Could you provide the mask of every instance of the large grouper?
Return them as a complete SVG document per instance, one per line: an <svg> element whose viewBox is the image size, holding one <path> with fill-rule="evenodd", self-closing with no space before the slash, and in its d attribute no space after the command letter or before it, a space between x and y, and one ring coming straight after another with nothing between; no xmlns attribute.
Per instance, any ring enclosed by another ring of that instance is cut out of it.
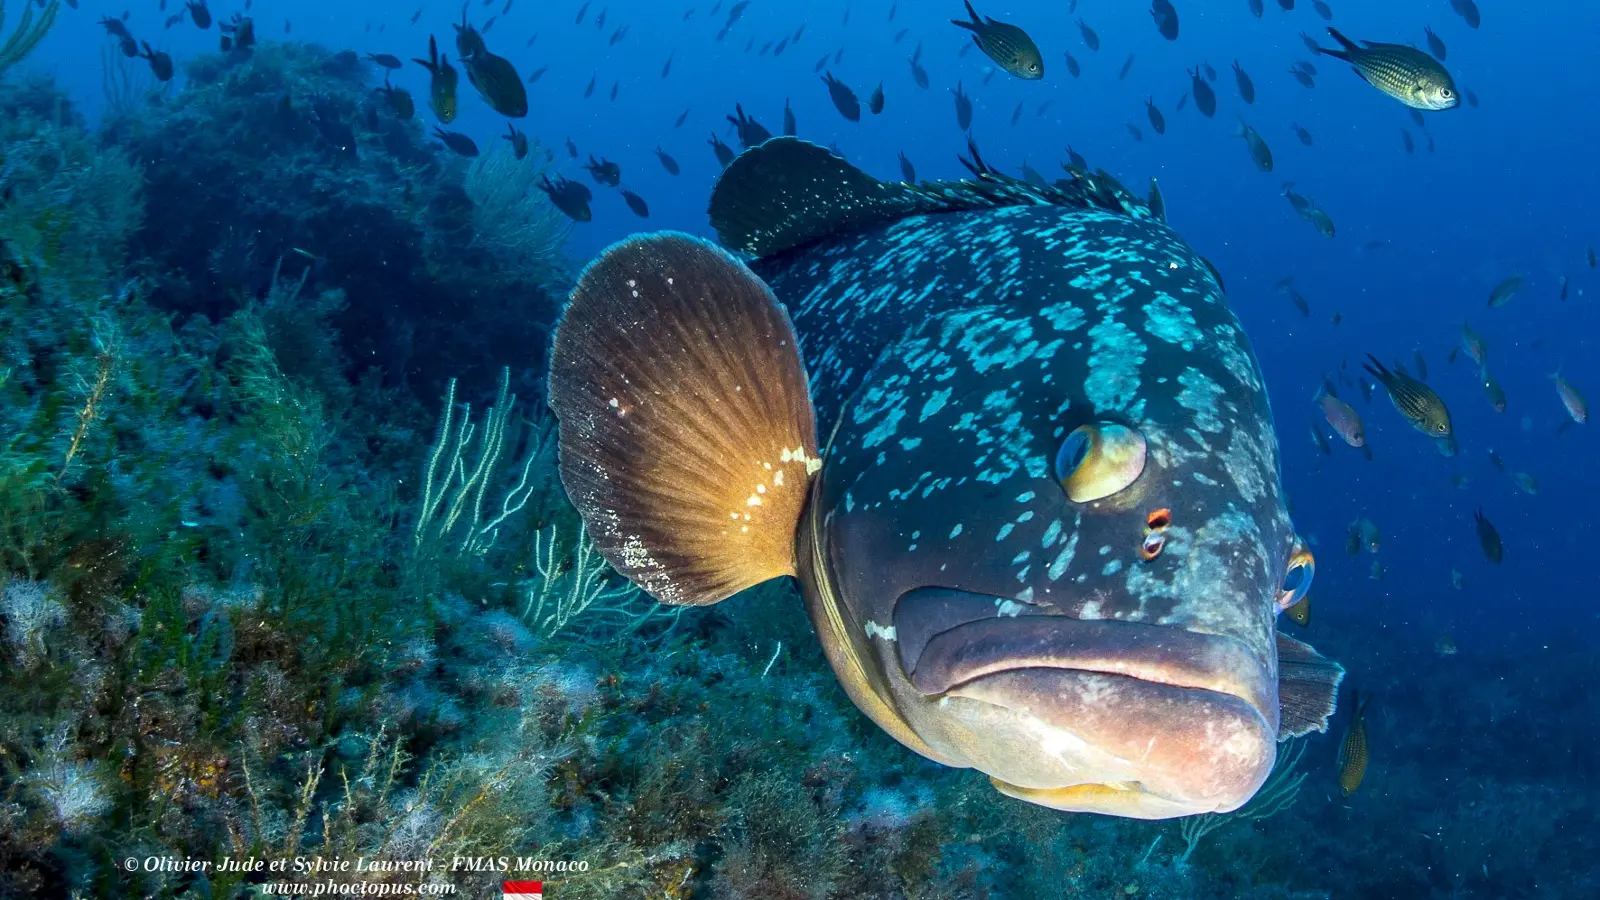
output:
<svg viewBox="0 0 1600 900"><path fill-rule="evenodd" d="M560 426L560 478L602 554L628 579L663 603L705 605L775 577L795 576L829 663L854 704L900 743L934 761L984 771L1002 793L1053 808L1153 819L1238 809L1270 775L1278 741L1327 727L1344 669L1276 628L1277 614L1303 597L1313 578L1313 557L1297 539L1284 503L1272 417L1255 357L1211 266L1111 177L1083 172L1044 188L992 171L973 150L970 181L914 184L879 182L823 147L778 137L740 155L717 181L709 213L723 247L676 232L637 235L608 248L583 272L555 333L548 394Z"/></svg>

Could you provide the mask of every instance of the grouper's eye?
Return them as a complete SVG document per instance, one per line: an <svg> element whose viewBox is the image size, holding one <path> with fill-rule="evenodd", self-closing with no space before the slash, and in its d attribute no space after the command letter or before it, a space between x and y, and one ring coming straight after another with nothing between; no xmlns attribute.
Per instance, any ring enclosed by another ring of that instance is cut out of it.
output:
<svg viewBox="0 0 1600 900"><path fill-rule="evenodd" d="M1124 490L1136 481L1144 469L1146 458L1146 441L1138 431L1116 423L1099 423L1080 426L1066 436L1057 454L1054 472L1070 500L1077 503L1087 503L1105 498Z"/></svg>
<svg viewBox="0 0 1600 900"><path fill-rule="evenodd" d="M1278 610L1284 610L1298 602L1307 594L1313 580L1315 568L1314 558L1309 550L1297 542L1289 561L1285 576L1279 591L1277 602Z"/></svg>

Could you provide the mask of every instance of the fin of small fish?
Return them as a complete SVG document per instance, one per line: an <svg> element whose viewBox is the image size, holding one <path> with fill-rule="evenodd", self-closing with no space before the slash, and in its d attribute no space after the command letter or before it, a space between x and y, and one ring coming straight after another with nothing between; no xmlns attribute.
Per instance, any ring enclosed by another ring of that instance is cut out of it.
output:
<svg viewBox="0 0 1600 900"><path fill-rule="evenodd" d="M1042 186L996 172L987 166L969 141L970 159L962 159L975 178L957 182L929 182L915 185L880 181L822 146L795 138L779 136L744 152L727 167L714 187L709 210L712 225L724 245L762 259L826 237L921 214L1018 206L1054 205L1082 208L1096 207L1139 218L1153 218L1148 206L1105 173L1080 174L1065 186ZM817 197L829 198L827 204L817 204Z"/></svg>
<svg viewBox="0 0 1600 900"><path fill-rule="evenodd" d="M1340 664L1324 657L1308 644L1280 633L1276 636L1279 667L1279 702L1280 712L1279 741L1300 736L1312 731L1325 732L1330 719L1336 710L1339 686L1346 672Z"/></svg>
<svg viewBox="0 0 1600 900"><path fill-rule="evenodd" d="M560 423L561 480L601 553L620 573L663 602L688 606L714 603L755 584L796 571L796 534L812 474L820 468L813 410L793 324L764 283L731 254L699 238L671 231L634 236L607 249L582 273L554 336L548 400Z"/></svg>
<svg viewBox="0 0 1600 900"><path fill-rule="evenodd" d="M1333 28L1329 27L1328 31L1341 48L1331 49L1317 46L1308 38L1301 38L1307 41L1308 45L1315 47L1315 52L1348 62L1354 62L1352 54L1360 54L1362 47Z"/></svg>

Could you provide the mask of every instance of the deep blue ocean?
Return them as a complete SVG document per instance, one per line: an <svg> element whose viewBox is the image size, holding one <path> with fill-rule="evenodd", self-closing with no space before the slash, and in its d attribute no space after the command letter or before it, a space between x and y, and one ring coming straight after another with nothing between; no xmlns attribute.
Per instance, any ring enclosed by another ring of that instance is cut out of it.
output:
<svg viewBox="0 0 1600 900"><path fill-rule="evenodd" d="M1024 28L1043 51L1044 79L1026 82L997 69L949 19L964 18L960 0L753 0L723 37L728 0L470 0L465 14L524 77L541 68L522 127L563 173L594 188L593 219L576 225L566 246L575 268L633 232L673 228L712 238L706 206L720 166L709 143L713 135L739 149L728 119L737 104L777 134L788 102L802 138L829 147L882 180L899 180L902 151L923 180L962 179L969 136L992 167L1019 176L1024 165L1056 180L1069 147L1140 195L1158 178L1171 226L1217 267L1266 375L1295 525L1317 555L1308 640L1349 669L1346 684L1367 694L1372 765L1359 791L1342 797L1334 775L1345 710L1307 752L1308 783L1293 815L1313 822L1318 844L1303 846L1295 896L1478 897L1598 896L1600 657L1595 648L1600 438L1564 410L1551 374L1600 398L1600 272L1589 262L1600 241L1600 168L1596 168L1599 5L1478 0L1482 25L1473 29L1447 0L1329 0L1331 23L1306 0L1253 15L1248 0L1174 0L1182 27L1176 41L1162 39L1144 2L988 0L977 11ZM435 35L450 50L462 7L438 2L254 0L250 8L260 42L293 40L407 59L391 80L410 91L429 130L427 72L411 62ZM217 30L162 24L180 3L84 1L61 18L26 66L50 73L92 122L101 106L105 32L96 19L122 16L133 34L176 59L180 91L186 59L216 50ZM1479 102L1414 116L1333 58L1311 56L1301 35L1331 48L1330 23L1352 38L1425 47L1425 26L1449 47L1445 67ZM1367 354L1420 375L1448 404L1460 450L1448 458L1399 414L1380 388L1364 401L1357 381ZM1315 401L1326 376L1364 419L1370 460L1332 434ZM507 124L463 84L457 129L485 148L501 145ZM885 109L850 123L831 104L818 68L846 82L864 102L881 81ZM1478 367L1459 349L1463 321L1484 338L1507 405L1498 412L1485 396ZM646 220L578 167L592 154L620 164L622 185L650 203ZM1495 831L1468 863L1429 850L1479 814L1472 827ZM1335 220L1337 235L1323 237L1284 198L1289 181ZM1215 69L1216 116L1202 117L1189 94L1191 68ZM1535 835L1503 823L1538 820L1540 797L1564 797L1561 822ZM1242 119L1271 146L1274 168L1260 172L1236 130ZM1472 517L1480 508L1504 540L1503 562L1486 559ZM1380 549L1347 552L1348 531L1365 518L1381 532ZM975 106L970 135L957 128L953 91L959 82ZM1524 280L1511 302L1491 309L1490 290L1513 275ZM1235 61L1251 76L1257 96L1247 105L1234 85ZM1301 86L1288 70L1299 59L1316 65L1315 88ZM1343 894L1347 874L1365 867L1384 873ZM1279 285L1289 276L1311 310L1304 316ZM917 46L931 84L918 88L909 61ZM1165 114L1165 134L1150 128L1147 99ZM1523 878L1515 886L1499 879L1503 855ZM219 21L242 7L242 0L212 3ZM674 176L656 160L657 147L682 164ZM1099 33L1100 49L1086 47L1079 19ZM778 56L762 47L795 34ZM1531 804L1516 816L1491 806ZM5 4L13 22L25 0ZM1271 819L1256 839L1274 841ZM1446 864L1469 874L1437 877ZM528 366L509 357L485 365Z"/></svg>

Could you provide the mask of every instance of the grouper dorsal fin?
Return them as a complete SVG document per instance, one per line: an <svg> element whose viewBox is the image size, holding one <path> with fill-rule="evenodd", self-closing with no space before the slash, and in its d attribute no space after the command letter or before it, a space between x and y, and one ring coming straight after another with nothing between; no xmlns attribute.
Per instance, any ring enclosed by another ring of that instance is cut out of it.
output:
<svg viewBox="0 0 1600 900"><path fill-rule="evenodd" d="M1279 740L1284 740L1314 731L1326 732L1328 720L1336 710L1338 689L1346 672L1340 664L1323 656L1307 644L1279 632L1277 639L1280 717Z"/></svg>
<svg viewBox="0 0 1600 900"><path fill-rule="evenodd" d="M971 160L963 160L975 178L960 181L913 184L880 181L826 148L792 137L775 137L741 154L721 174L712 192L709 215L720 241L727 247L758 258L769 257L833 235L885 224L913 215L1016 206L1050 205L1103 209L1138 218L1153 218L1146 205L1104 173L1077 173L1062 186L1044 187L1002 174L987 166L970 143Z"/></svg>

